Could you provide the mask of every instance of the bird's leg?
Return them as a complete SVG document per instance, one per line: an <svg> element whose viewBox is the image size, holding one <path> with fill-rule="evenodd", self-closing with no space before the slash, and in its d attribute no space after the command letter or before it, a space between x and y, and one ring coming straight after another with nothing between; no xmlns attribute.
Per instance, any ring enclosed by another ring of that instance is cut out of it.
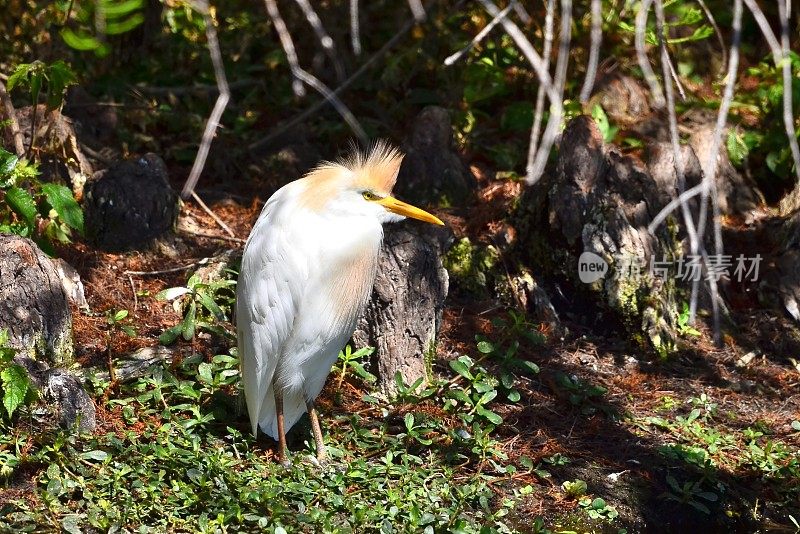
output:
<svg viewBox="0 0 800 534"><path fill-rule="evenodd" d="M316 452L316 459L322 464L326 458L326 453L323 441L323 437L318 414L314 406L313 401L307 401L307 408L310 418L313 437L315 442Z"/></svg>
<svg viewBox="0 0 800 534"><path fill-rule="evenodd" d="M275 388L275 403L277 419L277 427L279 443L278 461L285 466L288 463L287 454L288 447L287 446L285 434L284 413L283 398L282 393L279 388Z"/></svg>

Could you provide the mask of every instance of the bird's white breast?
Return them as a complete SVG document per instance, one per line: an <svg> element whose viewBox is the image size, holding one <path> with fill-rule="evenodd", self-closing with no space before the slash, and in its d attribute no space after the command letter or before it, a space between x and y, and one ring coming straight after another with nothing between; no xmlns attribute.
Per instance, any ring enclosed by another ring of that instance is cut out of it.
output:
<svg viewBox="0 0 800 534"><path fill-rule="evenodd" d="M281 359L276 371L279 384L289 391L301 388L310 400L317 396L339 352L352 334L357 320L369 296L374 280L382 233L380 222L364 217L346 217L328 215L310 210L299 210L294 213L288 229L288 241L293 244L294 262L303 257L307 279L303 289L291 334L281 349Z"/></svg>

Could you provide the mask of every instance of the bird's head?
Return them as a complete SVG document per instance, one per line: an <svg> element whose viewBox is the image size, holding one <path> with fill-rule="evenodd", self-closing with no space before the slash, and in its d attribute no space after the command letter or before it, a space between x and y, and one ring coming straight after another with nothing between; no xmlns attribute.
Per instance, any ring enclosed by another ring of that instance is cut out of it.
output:
<svg viewBox="0 0 800 534"><path fill-rule="evenodd" d="M307 207L315 211L342 216L375 218L381 223L398 221L408 217L439 225L444 224L439 218L421 209L394 198L391 194L404 156L400 151L383 142L378 142L367 154L357 151L346 159L335 163L325 162L309 173L305 178L308 185L302 200Z"/></svg>

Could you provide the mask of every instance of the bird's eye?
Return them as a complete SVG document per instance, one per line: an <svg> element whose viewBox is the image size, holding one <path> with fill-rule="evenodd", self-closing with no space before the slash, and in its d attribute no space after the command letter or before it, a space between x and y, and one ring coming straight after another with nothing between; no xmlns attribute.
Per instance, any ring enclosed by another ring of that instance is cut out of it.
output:
<svg viewBox="0 0 800 534"><path fill-rule="evenodd" d="M365 200L370 201L375 201L379 199L379 197L370 191L362 191L362 196Z"/></svg>

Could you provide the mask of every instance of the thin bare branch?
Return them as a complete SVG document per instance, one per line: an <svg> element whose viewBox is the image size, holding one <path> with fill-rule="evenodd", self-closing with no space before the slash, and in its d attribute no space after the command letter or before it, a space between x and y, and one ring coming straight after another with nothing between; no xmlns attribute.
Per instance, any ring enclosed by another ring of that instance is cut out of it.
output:
<svg viewBox="0 0 800 534"><path fill-rule="evenodd" d="M514 41L517 46L532 66L539 79L540 83L544 86L551 103L555 105L560 102L558 94L554 86L546 64L542 58L536 51L528 39L515 23L506 17L501 19L501 23L508 34ZM496 17L500 11L493 1L489 0L478 0L484 8L491 16Z"/></svg>
<svg viewBox="0 0 800 534"><path fill-rule="evenodd" d="M569 58L569 50L571 37L572 9L571 0L561 0L561 12L560 41L559 51L556 63L554 83L554 91L557 96L555 102L551 102L550 115L532 167L527 170L526 182L530 185L536 182L544 172L551 149L560 131L563 111L563 97L566 81L566 77Z"/></svg>
<svg viewBox="0 0 800 534"><path fill-rule="evenodd" d="M763 12L758 5L755 0L744 0L745 4L751 12L768 44L772 53L775 64L779 65L782 58L782 49Z"/></svg>
<svg viewBox="0 0 800 534"><path fill-rule="evenodd" d="M783 82L783 116L784 124L793 159L798 182L794 190L789 197L800 198L800 150L798 146L794 124L792 108L791 75L791 66L788 58L789 44L789 30L788 25L789 7L783 1L778 0L779 14L781 21L781 42L779 43L764 14L755 0L744 0L745 4L753 15L772 52L774 62L777 67L782 68Z"/></svg>
<svg viewBox="0 0 800 534"><path fill-rule="evenodd" d="M667 35L665 29L665 20L662 0L655 0L657 35L659 45L663 80L666 98L669 129L678 189L679 194L684 193L686 184L685 179L684 164L681 152L678 133L674 94L669 65L669 56L667 48ZM681 203L684 225L688 234L691 254L696 256L701 251L704 259L706 255L703 243L699 241L693 217L687 203ZM698 283L694 282L690 302L690 322L695 320L698 298ZM715 327L717 322L717 304L715 300L714 304L715 318ZM719 336L715 328L715 340ZM710 281L715 284L715 280Z"/></svg>
<svg viewBox="0 0 800 534"><path fill-rule="evenodd" d="M337 97L358 78L373 66L377 61L397 44L415 25L413 19L407 21L389 40L341 84L331 93ZM277 137L299 124L328 104L329 100L325 99L317 102L288 122L278 127L263 138L250 144L248 150L255 151L265 147Z"/></svg>
<svg viewBox="0 0 800 534"><path fill-rule="evenodd" d="M427 17L425 10L422 4L421 0L408 0L409 7L414 17L417 22L424 22Z"/></svg>
<svg viewBox="0 0 800 534"><path fill-rule="evenodd" d="M205 164L215 132L219 126L219 122L230 98L230 91L226 76L220 48L217 36L215 24L210 15L207 0L200 0L195 4L200 7L205 21L207 41L209 51L219 92L217 99L205 127L199 148L192 168L180 196L185 200L191 196Z"/></svg>
<svg viewBox="0 0 800 534"><path fill-rule="evenodd" d="M521 22L525 25L529 24L532 20L531 16L527 12L522 4L517 1L513 1L512 4L515 12L519 18Z"/></svg>
<svg viewBox="0 0 800 534"><path fill-rule="evenodd" d="M590 98L596 77L602 39L602 4L601 0L591 0L591 40L589 58L587 66L586 75L580 94L580 99L581 103L586 103Z"/></svg>
<svg viewBox="0 0 800 534"><path fill-rule="evenodd" d="M446 66L450 66L460 59L468 52L484 39L508 14L514 5L518 4L514 1L513 1L505 8L486 25L465 47L446 58L443 63Z"/></svg>
<svg viewBox="0 0 800 534"><path fill-rule="evenodd" d="M719 206L717 198L716 178L722 134L726 126L729 111L733 98L739 60L739 51L741 40L742 0L734 0L734 5L732 27L733 32L726 81L714 131L711 149L703 166L704 175L702 183L702 193L698 226L698 236L701 242L706 228L707 206L707 199L710 192L712 201L715 254L723 254Z"/></svg>
<svg viewBox="0 0 800 534"><path fill-rule="evenodd" d="M23 138L21 131L20 131L15 108L4 83L0 80L0 99L4 107L6 116L9 123L9 127L14 141L15 151L18 157L23 157L25 153Z"/></svg>
<svg viewBox="0 0 800 534"><path fill-rule="evenodd" d="M336 110L348 124L358 138L365 146L368 142L368 136L356 118L346 105L341 101L335 93L317 78L305 70L298 68L296 74L298 78L321 94Z"/></svg>
<svg viewBox="0 0 800 534"><path fill-rule="evenodd" d="M288 60L291 71L294 78L292 86L294 92L297 97L301 97L305 95L305 89L302 82L299 77L297 72L300 68L298 58L294 44L290 34L274 0L264 0L267 11L278 34L280 42Z"/></svg>
<svg viewBox="0 0 800 534"><path fill-rule="evenodd" d="M684 191L662 208L660 212L652 219L648 226L648 232L654 234L656 230L666 219L666 218L678 208L686 204L690 200L695 197L702 194L704 184L701 183L693 187Z"/></svg>
<svg viewBox="0 0 800 534"><path fill-rule="evenodd" d="M540 82L537 92L532 129L531 130L526 168L528 176L532 174L535 158L539 143L539 139L544 110L544 87ZM554 37L553 29L554 25L555 0L547 0L544 33L544 41L542 55L544 59L546 69L549 73L550 63L550 59Z"/></svg>
<svg viewBox="0 0 800 534"><path fill-rule="evenodd" d="M682 100L686 102L686 94L682 84L679 78L672 62L671 57L667 53L667 60L670 74L680 95Z"/></svg>
<svg viewBox="0 0 800 534"><path fill-rule="evenodd" d="M571 16L571 0L562 0L562 18L561 45L559 55L559 62L556 69L556 82L555 84L548 71L549 66L536 51L531 43L515 23L506 17L501 20L503 27L532 66L551 103L551 111L547 127L543 135L542 143L538 148L537 154L532 166L528 171L526 179L527 183L535 183L543 172L550 149L558 133L560 127L563 104L563 92L569 48ZM491 16L495 17L501 12L491 0L478 0ZM563 48L566 42L566 50Z"/></svg>
<svg viewBox="0 0 800 534"><path fill-rule="evenodd" d="M781 31L781 62L783 82L783 114L784 124L795 166L795 170L798 181L798 187L800 187L800 149L798 145L796 133L794 125L794 116L792 106L792 79L791 62L789 56L790 49L789 26L789 13L790 5L782 0L778 0Z"/></svg>
<svg viewBox="0 0 800 534"><path fill-rule="evenodd" d="M331 62L335 70L338 82L342 82L345 77L345 72L343 64L341 60L336 53L335 43L325 29L320 18L309 1L310 0L295 0L315 33L325 53Z"/></svg>
<svg viewBox="0 0 800 534"><path fill-rule="evenodd" d="M703 0L697 0L697 1L713 28L719 44L722 56L722 65L719 73L725 72L728 65L728 55L727 50L722 33L713 15Z"/></svg>
<svg viewBox="0 0 800 534"><path fill-rule="evenodd" d="M648 85L653 99L653 104L655 108L660 109L664 107L664 96L662 90L648 59L645 46L645 36L648 14L654 0L642 0L636 17L635 32L635 44L638 62Z"/></svg>
<svg viewBox="0 0 800 534"><path fill-rule="evenodd" d="M359 0L351 0L349 5L350 11L351 35L351 41L353 52L356 56L360 56L362 50L361 47L359 26L360 28L359 17Z"/></svg>

